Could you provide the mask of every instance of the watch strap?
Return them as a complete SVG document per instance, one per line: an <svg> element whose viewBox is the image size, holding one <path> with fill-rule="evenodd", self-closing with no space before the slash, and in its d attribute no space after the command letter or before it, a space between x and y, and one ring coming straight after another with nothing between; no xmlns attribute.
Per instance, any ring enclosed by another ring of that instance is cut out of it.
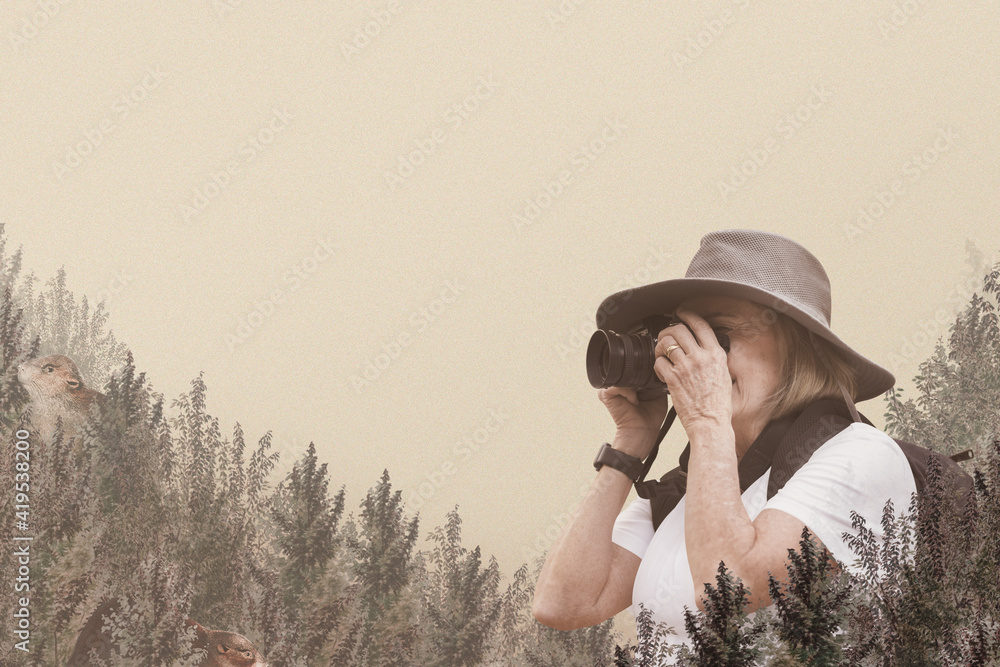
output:
<svg viewBox="0 0 1000 667"><path fill-rule="evenodd" d="M595 469L599 471L605 464L625 474L633 483L642 475L644 465L642 459L625 453L615 449L608 443L603 443L600 448L594 462Z"/></svg>

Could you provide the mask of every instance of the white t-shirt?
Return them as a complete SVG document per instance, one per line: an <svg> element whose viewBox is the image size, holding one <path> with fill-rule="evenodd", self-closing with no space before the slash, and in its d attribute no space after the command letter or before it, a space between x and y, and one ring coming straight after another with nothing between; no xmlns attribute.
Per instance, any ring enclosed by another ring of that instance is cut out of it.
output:
<svg viewBox="0 0 1000 667"><path fill-rule="evenodd" d="M770 469L741 495L751 521L766 507L781 510L801 520L835 557L853 571L856 557L842 537L843 532L856 534L852 527L851 510L858 512L880 541L883 535L881 519L886 500L892 498L895 514L908 510L915 483L906 457L890 437L867 424L853 423L816 450L811 457L769 501L766 496ZM612 541L642 558L634 584L631 611L636 616L640 611L639 602L652 611L654 621L672 626L676 635L667 637L672 644L684 643L687 637L684 624L684 606L697 613L697 603L685 547L684 516L685 498L681 500L654 532L649 500L638 498L621 512L614 525Z"/></svg>

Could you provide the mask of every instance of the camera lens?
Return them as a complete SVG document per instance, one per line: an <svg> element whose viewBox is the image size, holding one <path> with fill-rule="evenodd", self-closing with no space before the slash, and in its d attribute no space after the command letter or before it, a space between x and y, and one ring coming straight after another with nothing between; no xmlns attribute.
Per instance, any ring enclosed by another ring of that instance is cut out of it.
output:
<svg viewBox="0 0 1000 667"><path fill-rule="evenodd" d="M646 334L619 334L612 331L598 330L593 335L589 343L587 353L587 371L591 385L597 388L615 386L641 388L663 385L653 370L655 340Z"/></svg>
<svg viewBox="0 0 1000 667"><path fill-rule="evenodd" d="M639 400L646 400L668 392L666 386L655 373L653 366L655 359L654 351L656 339L647 332L659 332L668 326L681 322L666 315L646 317L641 327L633 330L641 333L618 334L614 331L599 329L592 335L588 346L586 362L589 381L594 388L601 388L614 386L636 388ZM729 354L731 342L726 334L714 331L719 345Z"/></svg>

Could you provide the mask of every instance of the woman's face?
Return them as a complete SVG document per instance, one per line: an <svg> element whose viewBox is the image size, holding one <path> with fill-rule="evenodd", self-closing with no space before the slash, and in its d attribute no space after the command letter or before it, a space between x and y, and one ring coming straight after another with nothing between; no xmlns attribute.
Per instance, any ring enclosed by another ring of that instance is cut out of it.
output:
<svg viewBox="0 0 1000 667"><path fill-rule="evenodd" d="M764 410L766 401L778 389L781 365L781 353L773 325L776 316L774 312L750 301L729 297L695 297L682 303L680 307L693 311L707 321L709 325L730 337L730 350L727 356L728 369L732 380L732 422L736 438L737 455L741 457L767 423L768 417Z"/></svg>

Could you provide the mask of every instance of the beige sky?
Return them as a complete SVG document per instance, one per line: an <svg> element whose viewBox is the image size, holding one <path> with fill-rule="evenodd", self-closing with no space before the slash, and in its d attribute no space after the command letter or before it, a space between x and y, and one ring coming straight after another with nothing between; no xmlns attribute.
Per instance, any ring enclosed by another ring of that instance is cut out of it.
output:
<svg viewBox="0 0 1000 667"><path fill-rule="evenodd" d="M597 447L613 435L612 423L587 382L583 356L599 301L622 287L683 275L702 235L716 228L741 227L781 232L809 247L826 266L833 285L833 329L852 345L891 369L905 388L983 272L966 262L967 241L988 258L997 258L1000 127L1000 12L995 4L972 2L701 2L621 4L590 1L288 3L224 0L138 4L16 0L0 8L0 199L10 244L24 247L26 267L45 280L64 265L73 292L107 299L113 329L160 392L175 398L203 370L211 409L229 433L238 419L254 441L271 429L287 469L313 439L337 486L346 484L351 512L385 469L421 518L423 536L458 504L466 542L497 556L505 575L547 546L591 479ZM678 432L656 469L672 468L682 439ZM884 407L880 398L860 407L880 424Z"/></svg>

